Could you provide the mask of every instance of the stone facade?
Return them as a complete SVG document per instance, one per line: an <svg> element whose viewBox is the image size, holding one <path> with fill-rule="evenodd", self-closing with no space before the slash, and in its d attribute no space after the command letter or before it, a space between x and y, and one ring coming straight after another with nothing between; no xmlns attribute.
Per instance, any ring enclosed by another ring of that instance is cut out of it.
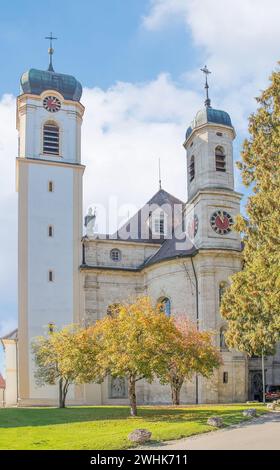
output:
<svg viewBox="0 0 280 470"><path fill-rule="evenodd" d="M110 265L110 249L115 245L124 250L124 260L126 250L132 252L135 244L135 256L137 257L147 249L144 242L140 248L139 243L126 245L117 242L101 241L101 250L104 255L103 261L98 265L91 264L93 257L86 259L87 266L82 268L85 290L85 317L86 323L92 323L105 314L110 305L141 294L150 296L154 301L166 297L170 299L172 314L186 314L192 321L196 321L196 286L194 269L196 274L198 283L198 296L199 328L215 332L216 344L219 348L220 330L225 323L219 313L219 287L221 282L228 281L229 276L240 269L240 252L229 252L225 250L209 250L199 252L192 260L188 257L181 259L173 259L162 261L133 272L126 270L123 261L119 269L108 269ZM222 355L224 364L211 380L207 380L199 378L197 390L195 379L184 385L182 392L182 401L186 403L195 403L197 399L200 403L215 402L245 401L247 397L247 363L243 355L237 352L223 351ZM151 385L142 381L138 386L138 397L139 403L170 403L170 391L168 386L162 386L156 382ZM106 404L122 401L110 397L109 381L102 388L104 395L103 399ZM96 240L87 240L87 253L95 252L99 244ZM130 254L128 268L135 262ZM144 260L138 258L138 266L142 264ZM227 384L222 380L227 372ZM108 244L107 250L103 245ZM104 265L107 261L107 270ZM153 250L150 246L149 252Z"/></svg>

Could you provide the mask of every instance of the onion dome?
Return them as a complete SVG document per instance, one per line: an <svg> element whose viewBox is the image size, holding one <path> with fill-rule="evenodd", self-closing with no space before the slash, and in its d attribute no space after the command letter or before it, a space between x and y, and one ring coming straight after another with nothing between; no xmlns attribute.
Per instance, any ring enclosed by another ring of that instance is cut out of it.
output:
<svg viewBox="0 0 280 470"><path fill-rule="evenodd" d="M186 134L186 139L188 138L194 129L206 124L210 123L214 124L218 124L226 126L233 128L230 116L227 112L220 110L214 109L209 106L198 111L194 119L191 124L188 128Z"/></svg>
<svg viewBox="0 0 280 470"><path fill-rule="evenodd" d="M34 69L30 69L29 71L25 72L22 76L20 81L21 87L23 93L28 93L38 95L47 90L53 90L57 91L67 100L80 101L82 93L82 87L79 81L77 81L75 77L68 75L54 72L49 70L45 71Z"/></svg>

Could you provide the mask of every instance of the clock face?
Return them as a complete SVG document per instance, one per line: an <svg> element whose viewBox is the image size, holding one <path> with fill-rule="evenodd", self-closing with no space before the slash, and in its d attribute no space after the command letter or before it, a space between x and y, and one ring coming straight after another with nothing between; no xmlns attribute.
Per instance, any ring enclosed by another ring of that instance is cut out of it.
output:
<svg viewBox="0 0 280 470"><path fill-rule="evenodd" d="M196 234L197 234L199 221L198 217L195 213L194 216L188 221L187 226L187 233L189 238L191 239L195 238Z"/></svg>
<svg viewBox="0 0 280 470"><path fill-rule="evenodd" d="M223 235L228 234L231 230L231 228L234 223L232 216L227 212L223 210L217 210L211 215L210 222L212 229L217 233L221 235Z"/></svg>
<svg viewBox="0 0 280 470"><path fill-rule="evenodd" d="M61 103L59 99L54 96L48 96L44 98L43 103L44 108L48 111L53 113L59 111L61 107Z"/></svg>

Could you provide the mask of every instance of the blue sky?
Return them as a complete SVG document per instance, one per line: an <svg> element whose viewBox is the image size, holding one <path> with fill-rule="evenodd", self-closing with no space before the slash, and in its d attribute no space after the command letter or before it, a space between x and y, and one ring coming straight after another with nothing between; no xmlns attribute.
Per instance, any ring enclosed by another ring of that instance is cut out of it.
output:
<svg viewBox="0 0 280 470"><path fill-rule="evenodd" d="M59 38L55 45L55 63L57 68L67 73L76 73L84 86L91 87L95 86L108 87L117 80L133 82L150 80L163 71L170 71L175 78L180 76L186 69L200 65L191 43L186 46L186 32L183 23L177 21L163 34L153 34L142 27L141 18L149 12L150 0L82 0L78 2L66 0L37 2L33 0L15 0L2 6L0 23L1 29L0 36L3 49L1 53L3 64L10 64L3 68L1 75L1 88L3 92L18 93L18 77L25 69L32 67L45 68L47 60L47 43L44 39L51 29Z"/></svg>
<svg viewBox="0 0 280 470"><path fill-rule="evenodd" d="M246 134L248 116L256 107L254 98L268 84L268 77L279 58L280 31L278 21L280 8L278 0L185 0L47 0L43 2L12 0L1 5L0 30L1 52L0 107L0 159L1 163L0 214L0 336L16 326L17 308L17 196L15 192L15 159L17 151L17 134L15 128L16 97L19 91L19 78L24 71L31 67L46 69L48 60L46 36L52 31L59 39L55 43L54 67L56 71L73 74L82 82L84 89L82 101L86 108L83 129L82 145L83 161L87 165L84 181L84 213L90 205L106 204L110 197L114 197L130 211L146 202L157 189L157 173L158 157L161 161L163 188L186 200L186 178L185 157L182 145L186 128L204 101L203 78L199 69L206 63L212 72L210 79L210 94L213 106L229 112L237 132L234 159L238 158L241 143ZM239 176L236 172L236 190L244 191Z"/></svg>

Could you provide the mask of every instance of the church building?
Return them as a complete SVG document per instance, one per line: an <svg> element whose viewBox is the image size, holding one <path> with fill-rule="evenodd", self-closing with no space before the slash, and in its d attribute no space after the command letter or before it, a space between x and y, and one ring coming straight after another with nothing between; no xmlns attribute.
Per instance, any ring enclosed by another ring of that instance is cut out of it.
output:
<svg viewBox="0 0 280 470"><path fill-rule="evenodd" d="M216 344L221 350L223 364L208 381L198 376L183 385L181 398L184 403L212 403L243 402L250 398L255 398L260 365L239 352L228 350L224 340L226 325L219 312L221 297L229 282L229 277L242 268L241 239L232 229L235 217L240 211L241 194L234 190L233 147L235 132L229 113L212 108L208 93L207 68L203 68L206 78L206 102L187 129L183 144L186 152L187 182L187 200L183 202L160 187L156 194L114 234L97 234L94 229L95 215L91 211L83 218L83 175L86 170L81 157L81 129L85 107L81 104L82 85L72 76L55 72L52 65L53 48L50 48L50 63L47 71L31 69L21 76L21 92L17 100L17 127L19 135L19 151L16 163L18 202L18 329L1 339L6 353L6 405L53 405L57 403L57 386L37 387L34 377L34 362L31 350L32 340L54 326L58 328L74 323L88 326L109 313L112 307L130 297L147 294L155 302L160 302L167 315L186 314L202 330L214 330ZM86 405L128 404L126 381L108 377L103 384L72 385L68 397L68 403ZM170 389L155 382L151 384L142 381L137 384L138 401L142 404L170 403ZM265 362L268 381L275 366L273 357Z"/></svg>

